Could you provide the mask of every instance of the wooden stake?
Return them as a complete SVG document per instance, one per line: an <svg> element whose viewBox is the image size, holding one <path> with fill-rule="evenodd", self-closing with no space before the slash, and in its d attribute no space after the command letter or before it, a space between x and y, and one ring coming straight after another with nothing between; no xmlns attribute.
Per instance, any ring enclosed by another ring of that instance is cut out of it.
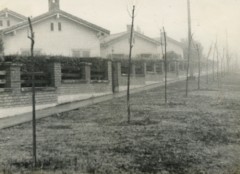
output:
<svg viewBox="0 0 240 174"><path fill-rule="evenodd" d="M34 38L34 34L32 25L31 20L29 17L28 19L30 31L30 36L27 37L31 40L31 47L30 52L31 50L32 67L32 124L33 142L33 166L36 167L37 165L37 157L36 148L37 150L36 141L36 109L35 92L35 69L34 52L34 46L35 42Z"/></svg>
<svg viewBox="0 0 240 174"><path fill-rule="evenodd" d="M191 39L192 35L191 30L191 17L190 4L190 0L187 0L188 12L188 48L187 61L187 65L186 80L186 98L188 95L188 87L189 83L188 85L189 81L188 83L189 76L188 78L190 66L190 62L191 46ZM192 68L193 68L191 65L190 76L193 76L193 73Z"/></svg>
<svg viewBox="0 0 240 174"><path fill-rule="evenodd" d="M196 47L198 55L198 90L200 90L200 84L201 70L201 62L200 53L199 46L197 43Z"/></svg>
<svg viewBox="0 0 240 174"><path fill-rule="evenodd" d="M130 36L130 42L129 47L130 45L129 55L128 70L128 74L127 89L127 103L128 119L128 123L130 123L131 117L131 113L130 98L130 81L131 67L132 63L131 62L132 53L133 43L133 32L134 24L135 6L133 6L132 14L131 18L132 16L132 22Z"/></svg>
<svg viewBox="0 0 240 174"><path fill-rule="evenodd" d="M165 67L164 65L165 73L165 105L167 105L167 62L168 64L167 59L167 38L164 26L163 28L164 42L164 59L165 59L164 63Z"/></svg>

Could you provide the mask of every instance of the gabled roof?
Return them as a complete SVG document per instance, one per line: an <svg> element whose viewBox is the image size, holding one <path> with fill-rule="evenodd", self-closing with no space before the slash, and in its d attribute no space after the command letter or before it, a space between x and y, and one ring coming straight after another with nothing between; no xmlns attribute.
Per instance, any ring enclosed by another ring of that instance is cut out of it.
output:
<svg viewBox="0 0 240 174"><path fill-rule="evenodd" d="M114 34L112 34L104 38L101 42L102 45L106 45L119 40L122 38L127 37L125 36L129 36L130 33L127 31L123 32ZM160 42L147 36L136 31L134 31L134 36L137 36L141 38L151 42L157 45L160 45Z"/></svg>
<svg viewBox="0 0 240 174"><path fill-rule="evenodd" d="M172 38L167 36L167 42L170 42L175 44L183 48L184 46L182 43ZM162 38L158 37L157 38L153 38L156 40L160 42L160 39ZM163 41L165 40L163 39L162 39Z"/></svg>
<svg viewBox="0 0 240 174"><path fill-rule="evenodd" d="M32 23L32 24L37 23L41 21L49 18L55 16L59 15L69 19L80 24L92 29L96 31L101 32L108 34L110 34L110 31L101 27L98 26L87 21L70 14L64 11L60 10L53 10L38 16L31 19ZM26 21L20 23L10 27L3 30L1 31L5 34L9 33L16 30L27 27L29 26L27 19Z"/></svg>
<svg viewBox="0 0 240 174"><path fill-rule="evenodd" d="M3 14L9 13L8 14L13 16L17 18L22 20L26 20L28 18L18 13L13 11L6 8L0 11L0 16Z"/></svg>

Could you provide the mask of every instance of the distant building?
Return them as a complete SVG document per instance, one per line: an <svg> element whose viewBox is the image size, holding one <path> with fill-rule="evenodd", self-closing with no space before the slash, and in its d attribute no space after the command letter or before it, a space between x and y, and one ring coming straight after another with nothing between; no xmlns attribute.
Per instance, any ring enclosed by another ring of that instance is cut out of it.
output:
<svg viewBox="0 0 240 174"><path fill-rule="evenodd" d="M10 27L19 23L27 20L28 19L24 16L20 14L10 10L6 8L6 9L0 11L0 30L3 29Z"/></svg>
<svg viewBox="0 0 240 174"><path fill-rule="evenodd" d="M64 11L60 10L60 0L49 0L49 10L48 12L33 18L32 17L32 22L35 35L35 54L50 55L58 55L78 57L100 57L100 39L110 34L110 31L68 13ZM0 21L0 26L2 23L2 28L1 33L3 38L4 46L4 55L19 54L26 55L30 54L30 42L27 37L29 32L29 25L26 17L9 10L5 10L1 11L0 15L3 16Z"/></svg>
<svg viewBox="0 0 240 174"><path fill-rule="evenodd" d="M104 57L109 57L114 56L114 58L125 58L128 56L129 52L130 35L131 27L129 24L127 27L127 31L115 34L110 35L103 39L101 43L101 55ZM132 52L132 56L135 58L160 58L161 52L160 46L160 42L145 35L136 31L134 31L133 38L133 44L134 44Z"/></svg>
<svg viewBox="0 0 240 174"><path fill-rule="evenodd" d="M167 36L167 52L172 53L174 53L178 55L176 58L176 59L180 59L180 60L184 59L184 45L180 42L172 38ZM164 39L162 35L160 39L159 37L157 38L154 39L158 41L161 42L162 46L164 43Z"/></svg>

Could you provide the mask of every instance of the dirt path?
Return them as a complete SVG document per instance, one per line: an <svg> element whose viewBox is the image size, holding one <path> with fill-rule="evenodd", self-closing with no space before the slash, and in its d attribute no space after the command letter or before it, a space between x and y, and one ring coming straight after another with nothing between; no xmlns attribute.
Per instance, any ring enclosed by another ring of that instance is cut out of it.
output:
<svg viewBox="0 0 240 174"><path fill-rule="evenodd" d="M190 85L191 90L188 98L185 97L185 82L180 82L176 84L172 84L169 90L169 104L166 108L164 104L164 92L162 87L132 95L132 121L129 126L126 122L127 118L126 111L125 97L90 106L39 120L37 124L38 159L43 172L68 173L163 173L181 173L186 174L191 173L232 174L236 174L240 173L240 79L238 75L235 75L224 78L221 90L219 90L216 82L212 82L208 87L205 83L205 79L202 80L202 89L197 91L197 81L192 81ZM27 123L18 126L0 131L0 168L11 171L18 172L22 171L25 172L30 171L31 151L31 124Z"/></svg>

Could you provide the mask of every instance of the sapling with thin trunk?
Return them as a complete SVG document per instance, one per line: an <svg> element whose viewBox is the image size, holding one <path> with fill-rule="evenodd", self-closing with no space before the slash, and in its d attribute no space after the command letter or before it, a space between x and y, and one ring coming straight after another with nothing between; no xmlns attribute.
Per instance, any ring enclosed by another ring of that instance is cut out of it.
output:
<svg viewBox="0 0 240 174"><path fill-rule="evenodd" d="M36 109L35 92L35 67L34 54L34 50L35 38L33 29L31 20L29 17L28 20L30 31L30 35L27 37L29 38L31 42L31 46L30 50L32 62L32 123L33 141L33 166L36 167L37 165L37 157L36 136Z"/></svg>

